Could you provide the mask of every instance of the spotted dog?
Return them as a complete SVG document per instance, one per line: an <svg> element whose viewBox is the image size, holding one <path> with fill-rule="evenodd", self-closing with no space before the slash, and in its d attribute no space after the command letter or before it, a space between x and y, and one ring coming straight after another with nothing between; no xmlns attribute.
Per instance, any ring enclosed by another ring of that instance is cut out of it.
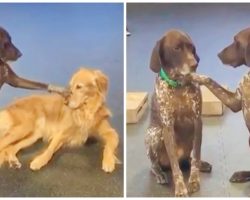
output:
<svg viewBox="0 0 250 200"><path fill-rule="evenodd" d="M185 33L178 30L170 30L157 42L152 52L150 67L152 71L158 74L155 81L155 88L152 96L151 105L151 115L150 124L147 130L145 142L147 154L152 164L151 170L155 176L158 183L163 184L168 182L167 178L164 171L165 168L171 168L175 187L175 196L188 196L188 193L192 193L198 191L200 186L200 182L199 171L211 172L211 165L200 160L201 154L202 132L201 105L201 93L199 84L181 82L179 78L194 71L195 72L199 62L199 58L197 54L191 38ZM183 176L180 165L182 162L191 164L190 176L187 187L184 182ZM180 81L175 81L176 77ZM194 153L191 155L191 150Z"/></svg>
<svg viewBox="0 0 250 200"><path fill-rule="evenodd" d="M195 74L195 73L190 76L188 74L185 78L187 82L188 79L204 85L210 89L212 93L216 96L228 107L234 112L238 112L238 111L242 110L246 125L250 132L250 71L242 78L238 87L234 93L223 88L223 87L207 76ZM221 51L218 55L223 64L231 66L235 68L239 66L244 65L250 67L250 27L241 31L235 35L233 43L228 46ZM250 181L250 171L239 171L234 173L230 179L231 182L243 182ZM249 138L249 146L250 144L250 136Z"/></svg>

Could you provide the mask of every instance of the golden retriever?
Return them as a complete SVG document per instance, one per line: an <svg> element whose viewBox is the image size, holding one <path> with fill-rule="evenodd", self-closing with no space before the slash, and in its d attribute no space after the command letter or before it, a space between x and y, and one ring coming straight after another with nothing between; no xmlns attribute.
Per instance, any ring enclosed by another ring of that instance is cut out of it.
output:
<svg viewBox="0 0 250 200"><path fill-rule="evenodd" d="M10 167L20 168L21 164L16 156L17 152L31 145L40 139L49 142L48 147L39 155L34 158L30 164L30 169L34 170L38 170L47 164L51 159L54 153L64 146L73 147L79 146L85 142L89 136L96 136L104 142L103 158L102 163L102 169L106 172L112 172L115 168L115 164L118 160L114 154L119 142L118 134L111 126L108 120L111 114L105 103L105 99L108 86L108 78L101 71L90 69L82 68L74 74L69 83L70 93L66 99L57 94L39 95L34 95L22 98L13 103L0 112L0 165L7 161Z"/></svg>

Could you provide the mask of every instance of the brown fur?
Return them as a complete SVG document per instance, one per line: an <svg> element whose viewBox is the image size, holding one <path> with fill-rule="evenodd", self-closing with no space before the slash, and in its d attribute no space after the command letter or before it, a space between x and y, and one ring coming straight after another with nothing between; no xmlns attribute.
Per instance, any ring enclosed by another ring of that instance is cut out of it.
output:
<svg viewBox="0 0 250 200"><path fill-rule="evenodd" d="M108 119L111 114L105 103L105 98L107 90L108 80L106 76L101 71L88 69L81 69L72 76L69 87L71 92L66 101L59 95L36 95L25 97L14 102L10 105L0 112L0 119L1 123L0 128L1 137L0 142L0 163L7 161L11 167L22 167L16 156L18 151L31 145L41 138L45 141L49 143L48 147L30 163L31 170L38 170L49 162L55 152L64 146L71 147L76 147L81 145L86 141L88 137L93 136L103 139L104 145L102 169L107 172L112 172L115 168L115 164L116 160L115 153L118 143L118 135L109 123Z"/></svg>
<svg viewBox="0 0 250 200"><path fill-rule="evenodd" d="M187 196L189 191L190 193L198 191L200 186L199 170L211 172L211 166L207 163L200 161L201 142L202 134L201 105L201 96L199 84L191 84L174 88L170 86L157 75L155 83L155 90L152 96L151 109L151 116L150 125L147 132L145 141L148 155L152 164L152 171L155 175L158 183L162 184L167 182L163 169L166 167L171 167L175 188L175 196ZM165 34L163 38L159 40L153 50L151 58L150 67L153 72L159 72L161 67L169 74L172 79L195 71L198 65L199 59L194 46L190 38L187 34L177 30L171 30ZM183 175L178 163L184 160L191 163L191 170L187 188L184 182ZM193 156L190 155L193 149Z"/></svg>

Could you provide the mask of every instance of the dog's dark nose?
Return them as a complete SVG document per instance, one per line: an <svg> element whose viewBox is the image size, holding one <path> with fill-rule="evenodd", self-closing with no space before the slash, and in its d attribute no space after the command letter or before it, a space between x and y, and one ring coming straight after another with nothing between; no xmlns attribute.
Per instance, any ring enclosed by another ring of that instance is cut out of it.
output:
<svg viewBox="0 0 250 200"><path fill-rule="evenodd" d="M19 58L23 55L22 54L19 50L17 53L17 57Z"/></svg>
<svg viewBox="0 0 250 200"><path fill-rule="evenodd" d="M222 59L222 52L218 53L217 55L221 61Z"/></svg>

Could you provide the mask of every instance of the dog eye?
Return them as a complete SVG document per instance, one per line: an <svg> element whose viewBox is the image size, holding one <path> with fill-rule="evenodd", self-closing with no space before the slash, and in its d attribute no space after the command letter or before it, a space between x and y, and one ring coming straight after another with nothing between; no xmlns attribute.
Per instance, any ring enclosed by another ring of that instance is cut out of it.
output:
<svg viewBox="0 0 250 200"><path fill-rule="evenodd" d="M76 89L81 89L82 87L82 85L76 85Z"/></svg>
<svg viewBox="0 0 250 200"><path fill-rule="evenodd" d="M175 47L174 48L175 51L180 51L181 49L181 47L179 46L177 46Z"/></svg>

